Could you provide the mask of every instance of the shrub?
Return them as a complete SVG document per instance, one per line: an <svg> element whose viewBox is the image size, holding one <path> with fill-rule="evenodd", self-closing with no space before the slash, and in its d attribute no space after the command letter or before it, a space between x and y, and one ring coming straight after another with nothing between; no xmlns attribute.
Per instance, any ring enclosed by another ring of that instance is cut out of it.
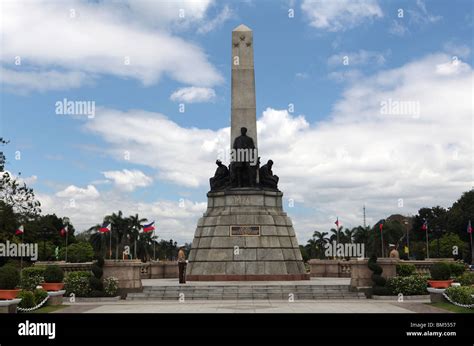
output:
<svg viewBox="0 0 474 346"><path fill-rule="evenodd" d="M46 267L44 274L44 279L46 283L59 283L63 281L64 275L62 268L56 265L51 265Z"/></svg>
<svg viewBox="0 0 474 346"><path fill-rule="evenodd" d="M17 305L21 308L31 308L36 306L35 297L33 292L28 290L23 290L18 294L18 298L21 298L21 300L19 304Z"/></svg>
<svg viewBox="0 0 474 346"><path fill-rule="evenodd" d="M15 289L18 284L19 284L20 278L19 271L14 267L10 265L4 265L4 266L0 268L0 289L9 290Z"/></svg>
<svg viewBox="0 0 474 346"><path fill-rule="evenodd" d="M37 305L43 301L48 295L47 291L46 291L43 289L35 289L33 292L35 300L35 304Z"/></svg>
<svg viewBox="0 0 474 346"><path fill-rule="evenodd" d="M468 272L464 272L462 275L457 278L457 281L463 286L470 286L474 284L474 273Z"/></svg>
<svg viewBox="0 0 474 346"><path fill-rule="evenodd" d="M102 278L103 274L103 269L97 264L93 264L91 270L95 277L96 278L100 280Z"/></svg>
<svg viewBox="0 0 474 346"><path fill-rule="evenodd" d="M103 291L103 284L101 280L94 276L91 276L89 280L89 284L92 290L95 291Z"/></svg>
<svg viewBox="0 0 474 346"><path fill-rule="evenodd" d="M396 295L401 293L406 296L413 295L420 295L427 294L427 283L426 279L422 276L418 275L414 275L410 276L400 276L387 279L387 287Z"/></svg>
<svg viewBox="0 0 474 346"><path fill-rule="evenodd" d="M31 290L33 290L44 281L44 277L45 267L42 267L33 266L25 268L21 271L21 278L20 285L22 289Z"/></svg>
<svg viewBox="0 0 474 346"><path fill-rule="evenodd" d="M79 297L86 297L90 294L91 288L89 282L90 277L91 279L92 273L85 271L76 271L78 272L73 272L68 275L65 280L65 284L66 294L69 295L72 293Z"/></svg>
<svg viewBox="0 0 474 346"><path fill-rule="evenodd" d="M109 278L105 278L103 282L104 290L106 296L116 296L118 289L118 279L117 279L114 277L107 277Z"/></svg>
<svg viewBox="0 0 474 346"><path fill-rule="evenodd" d="M104 258L101 256L97 258L97 265L102 268L104 266L105 262Z"/></svg>
<svg viewBox="0 0 474 346"><path fill-rule="evenodd" d="M386 296L388 296L395 295L389 287L381 286L375 286L372 291L373 295Z"/></svg>
<svg viewBox="0 0 474 346"><path fill-rule="evenodd" d="M400 263L396 265L396 272L398 276L400 276L405 277L410 276L416 273L416 269L415 265L411 264L406 264Z"/></svg>
<svg viewBox="0 0 474 346"><path fill-rule="evenodd" d="M77 242L79 243L74 243L68 246L67 251L68 249L68 256L67 260L71 263L80 263L92 261L94 257L94 253L92 245L87 242ZM60 254L61 259L65 259L65 249L63 248Z"/></svg>
<svg viewBox="0 0 474 346"><path fill-rule="evenodd" d="M449 263L450 271L451 271L451 275L456 277L460 276L464 273L466 268L464 264L465 263L453 262L451 263Z"/></svg>
<svg viewBox="0 0 474 346"><path fill-rule="evenodd" d="M449 280L451 276L451 272L449 263L443 262L439 262L431 266L430 271L431 276L432 280Z"/></svg>
<svg viewBox="0 0 474 346"><path fill-rule="evenodd" d="M377 264L377 257L373 254L368 261L368 265L369 269L373 272L371 278L373 282L373 287L378 287L376 286L384 287L386 283L386 279L381 276L381 275L383 271L382 267Z"/></svg>
<svg viewBox="0 0 474 346"><path fill-rule="evenodd" d="M460 286L458 287L450 287L445 290L446 295L452 300L457 303L460 304L466 305L470 305L474 304L474 298L471 296L474 295L474 287L468 286Z"/></svg>

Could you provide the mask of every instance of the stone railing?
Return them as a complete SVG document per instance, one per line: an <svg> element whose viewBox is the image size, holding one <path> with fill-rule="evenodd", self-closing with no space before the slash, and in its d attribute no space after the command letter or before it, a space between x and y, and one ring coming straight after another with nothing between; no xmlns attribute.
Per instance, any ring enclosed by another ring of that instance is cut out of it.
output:
<svg viewBox="0 0 474 346"><path fill-rule="evenodd" d="M336 260L326 259L322 260L318 259L312 259L307 262L310 266L310 277L351 277L352 267L354 263L359 263L354 259L349 261L345 260ZM395 259L396 263L413 264L416 268L417 273L422 274L429 274L429 269L433 264L438 262L453 261L451 258L438 258L436 259L414 260L401 260ZM380 260L384 258L379 258Z"/></svg>
<svg viewBox="0 0 474 346"><path fill-rule="evenodd" d="M67 263L63 261L37 261L36 263L35 261L35 266L41 266L56 265L60 266L63 270L66 277L70 272L81 271L90 271L92 266L92 262L76 263Z"/></svg>

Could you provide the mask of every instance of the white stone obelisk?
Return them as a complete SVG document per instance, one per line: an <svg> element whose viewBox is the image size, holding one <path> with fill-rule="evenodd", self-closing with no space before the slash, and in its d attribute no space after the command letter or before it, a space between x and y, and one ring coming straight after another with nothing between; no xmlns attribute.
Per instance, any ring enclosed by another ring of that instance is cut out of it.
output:
<svg viewBox="0 0 474 346"><path fill-rule="evenodd" d="M253 139L256 149L257 147L256 102L253 45L253 30L242 24L232 31L232 61L231 84L231 149L236 137L240 136L240 129L245 126L248 130L247 135Z"/></svg>

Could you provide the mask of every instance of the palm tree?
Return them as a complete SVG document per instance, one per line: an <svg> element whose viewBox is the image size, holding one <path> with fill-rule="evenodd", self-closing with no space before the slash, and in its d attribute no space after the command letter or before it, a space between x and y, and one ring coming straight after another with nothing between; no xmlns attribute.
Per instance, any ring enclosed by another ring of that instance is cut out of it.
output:
<svg viewBox="0 0 474 346"><path fill-rule="evenodd" d="M351 230L347 228L346 228L344 232L344 242L347 242L352 243L353 241L354 234L356 229L354 228Z"/></svg>
<svg viewBox="0 0 474 346"><path fill-rule="evenodd" d="M96 224L96 225L89 228L86 232L90 232L91 234L89 240L96 254L101 254L105 259L105 257L107 250L107 238L105 233L102 233L98 230L100 230L101 226L100 224Z"/></svg>
<svg viewBox="0 0 474 346"><path fill-rule="evenodd" d="M143 228L142 223L149 221L145 218L140 219L138 214L135 214L128 217L129 225L129 234L131 237L130 241L133 241L134 245L134 258L137 258L137 240L143 236L147 235L146 234L140 235L140 230Z"/></svg>
<svg viewBox="0 0 474 346"><path fill-rule="evenodd" d="M327 237L328 233L327 232L323 232L315 231L313 234L313 238L317 239L316 240L316 246L319 251L319 258L322 259L326 256L324 254L325 252L325 246L328 242L329 241Z"/></svg>

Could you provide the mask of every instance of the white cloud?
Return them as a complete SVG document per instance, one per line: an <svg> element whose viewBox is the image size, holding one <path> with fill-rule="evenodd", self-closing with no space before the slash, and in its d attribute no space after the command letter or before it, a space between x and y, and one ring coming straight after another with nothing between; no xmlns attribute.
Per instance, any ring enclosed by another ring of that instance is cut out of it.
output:
<svg viewBox="0 0 474 346"><path fill-rule="evenodd" d="M167 2L130 2L131 8L118 3L96 3L76 1L59 2L53 1L2 2L2 52L0 57L6 74L2 82L10 86L25 85L30 89L40 90L77 87L87 81L102 75L112 75L117 77L137 79L145 85L154 84L164 75L182 83L206 86L219 84L223 79L219 72L208 62L207 57L201 48L178 37L160 27L156 27L138 17L134 17L135 11L142 15L148 6L154 5L155 12L150 11L149 15L156 19L162 6L171 12L181 5L177 3L168 8ZM202 20L210 1L200 3L190 2L183 3L188 14L197 13L190 19ZM21 65L11 68L16 57L21 57ZM169 17L163 16L163 23L167 23ZM54 82L49 81L47 77L54 77ZM75 15L71 18L71 9ZM33 66L35 72L31 72Z"/></svg>
<svg viewBox="0 0 474 346"><path fill-rule="evenodd" d="M422 206L441 205L448 206L472 185L472 134L465 130L472 120L472 68L460 59L455 65L448 54L433 54L393 69L388 69L349 83L340 101L335 104L329 118L314 124L307 123L304 116L293 116L286 111L267 108L258 122L260 153L263 163L270 158L275 161L274 172L280 176L281 188L287 198L294 198L297 206L315 209L313 222L315 227L332 227L336 215L348 226L360 225L362 217L361 205L366 204L369 224L393 213L414 213ZM182 128L161 114L138 111L123 112L107 109L98 111L95 119L88 121L86 128L102 136L110 146L110 153L115 156L126 150L131 150L131 161L157 169L160 178L187 187L207 187L214 170L213 162L217 152L229 147L229 127L215 131L195 128ZM416 102L419 106L419 114L381 114L381 102L389 100ZM297 229L300 239L308 239L312 229ZM295 214L295 224L305 225L308 220ZM404 199L404 208L398 208L398 198ZM286 208L291 215L294 209ZM193 233L189 230L189 240Z"/></svg>
<svg viewBox="0 0 474 346"><path fill-rule="evenodd" d="M197 32L200 34L205 34L218 28L222 26L224 22L225 22L229 19L232 18L233 14L232 11L229 6L226 5L222 10L216 17L211 20L209 20L203 24L199 28Z"/></svg>
<svg viewBox="0 0 474 346"><path fill-rule="evenodd" d="M88 77L86 73L74 71L61 72L56 70L42 71L26 71L10 69L7 69L0 67L0 83L7 86L9 91L17 93L26 93L30 91L35 91L62 90L79 87L92 81L92 77Z"/></svg>
<svg viewBox="0 0 474 346"><path fill-rule="evenodd" d="M111 179L118 188L125 191L132 191L139 187L145 187L150 185L153 180L142 172L138 170L132 170L124 169L121 171L108 171L102 172L106 179Z"/></svg>
<svg viewBox="0 0 474 346"><path fill-rule="evenodd" d="M157 200L149 203L133 201L129 198L124 198L123 194L118 191L111 191L102 193L97 197L91 196L76 200L74 204L70 203L69 199L57 195L51 195L36 193L38 199L41 203L42 213L55 213L61 216L68 216L75 227L79 232L83 231L97 224L102 222L104 216L121 210L125 216L138 213L141 217L156 221L156 234L161 239L173 239L177 241L181 244L185 242L191 242L197 220L206 209L206 204L191 201L187 199L174 201L168 200Z"/></svg>
<svg viewBox="0 0 474 346"><path fill-rule="evenodd" d="M170 97L171 101L176 101L190 103L206 102L213 101L216 96L214 89L210 88L196 87L186 87L174 91Z"/></svg>
<svg viewBox="0 0 474 346"><path fill-rule="evenodd" d="M96 199L101 196L97 189L93 185L89 185L85 188L78 187L74 185L71 185L66 188L56 193L56 196L62 198L70 198L75 200L90 199Z"/></svg>
<svg viewBox="0 0 474 346"><path fill-rule="evenodd" d="M227 149L229 141L230 129L226 128L215 131L206 129L189 128L183 128L163 115L158 113L147 112L139 110L131 110L127 112L104 108L96 110L96 115L94 119L90 119L85 125L87 130L98 134L111 146L108 153L116 157L122 157L125 151L130 152L130 162L145 165L157 169L159 178L188 187L197 187L205 184L214 171L213 163L219 150Z"/></svg>
<svg viewBox="0 0 474 346"><path fill-rule="evenodd" d="M429 13L423 0L416 0L416 3L417 9L413 8L407 10L409 14L410 22L417 24L424 25L434 23L442 19L442 16Z"/></svg>
<svg viewBox="0 0 474 346"><path fill-rule="evenodd" d="M400 22L396 20L393 20L392 23L389 28L389 33L390 33L397 36L403 36L409 32L408 28Z"/></svg>
<svg viewBox="0 0 474 346"><path fill-rule="evenodd" d="M331 31L343 31L352 28L361 24L365 21L383 17L383 13L376 0L333 0L329 1L323 0L304 0L301 6L302 10L310 20L310 25L316 28Z"/></svg>

